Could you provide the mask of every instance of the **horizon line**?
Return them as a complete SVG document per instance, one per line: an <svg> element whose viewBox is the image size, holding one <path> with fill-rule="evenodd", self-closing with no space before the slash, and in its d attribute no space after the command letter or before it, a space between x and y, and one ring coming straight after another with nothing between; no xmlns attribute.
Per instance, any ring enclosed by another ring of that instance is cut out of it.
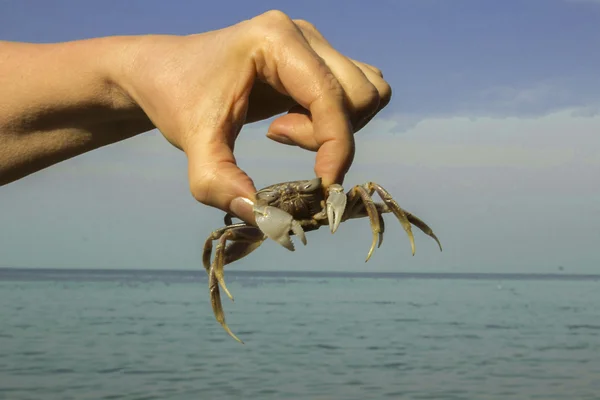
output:
<svg viewBox="0 0 600 400"><path fill-rule="evenodd" d="M227 273L234 276L279 277L322 277L375 278L379 277L396 278L448 278L511 279L523 279L600 280L600 274L555 272L551 273L529 272L408 272L396 271L392 272L376 271L371 272L365 271L337 271L315 270L237 270L231 269ZM24 274L29 275L54 273L63 274L118 273L123 274L138 274L142 273L159 275L178 274L198 274L205 276L205 269L147 269L125 268L116 269L106 268L63 268L41 267L2 267L0 269L0 281L3 274Z"/></svg>

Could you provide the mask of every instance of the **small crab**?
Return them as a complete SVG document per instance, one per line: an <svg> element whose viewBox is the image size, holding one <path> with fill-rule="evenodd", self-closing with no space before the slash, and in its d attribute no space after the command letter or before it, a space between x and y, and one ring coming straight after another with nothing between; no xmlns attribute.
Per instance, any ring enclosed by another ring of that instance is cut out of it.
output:
<svg viewBox="0 0 600 400"><path fill-rule="evenodd" d="M333 184L324 189L320 177L315 179L286 182L272 185L259 190L256 194L256 202L252 205L258 227L243 222L233 223L231 214L225 214L225 226L211 233L205 243L203 253L203 263L209 277L209 286L211 303L215 317L228 334L241 343L243 343L230 329L226 323L220 296L220 288L224 290L228 297L233 301L233 297L224 282L224 266L246 256L256 249L268 238L277 242L290 251L294 251L294 246L289 235L296 235L305 246L307 244L305 232L315 230L325 225L329 225L331 232L335 232L341 223L349 219L369 217L373 237L370 249L365 262L369 260L377 244L380 246L383 240L384 224L382 214L391 212L395 215L408 235L413 255L415 254L415 247L411 224L415 226L434 239L442 251L441 244L429 226L417 217L401 208L385 188L374 182L354 186L346 195L341 185ZM375 192L384 202L376 204L371 197ZM218 239L214 258L211 263L213 242Z"/></svg>

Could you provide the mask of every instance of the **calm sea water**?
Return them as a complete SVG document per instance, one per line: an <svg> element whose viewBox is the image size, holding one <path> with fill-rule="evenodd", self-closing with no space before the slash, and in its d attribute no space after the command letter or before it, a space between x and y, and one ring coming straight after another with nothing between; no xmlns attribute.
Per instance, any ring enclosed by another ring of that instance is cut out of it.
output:
<svg viewBox="0 0 600 400"><path fill-rule="evenodd" d="M182 272L80 271L33 271L0 270L0 399L10 399L387 399L600 399L600 281L596 278L513 276L396 275L270 274L229 271L226 277L237 302L223 301L231 328L247 343L242 346L227 336L213 318L208 299L206 280L201 273Z"/></svg>

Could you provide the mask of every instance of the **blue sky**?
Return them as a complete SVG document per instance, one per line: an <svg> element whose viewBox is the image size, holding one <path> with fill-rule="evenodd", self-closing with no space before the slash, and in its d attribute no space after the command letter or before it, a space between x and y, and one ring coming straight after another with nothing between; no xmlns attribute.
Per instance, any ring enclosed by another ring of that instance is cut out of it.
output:
<svg viewBox="0 0 600 400"><path fill-rule="evenodd" d="M402 205L431 224L445 246L442 254L425 235L416 235L417 255L411 258L405 234L388 216L386 239L367 265L364 261L371 239L367 220L345 223L334 236L325 230L308 234L308 247L298 246L294 254L271 242L229 269L286 269L364 271L547 272L600 273L600 140L600 1L376 1L369 7L365 1L255 2L235 1L204 2L178 1L58 1L0 1L0 39L39 42L64 41L106 35L158 33L185 34L221 28L274 8L313 22L336 48L347 55L380 67L395 91L391 103L369 126L357 134L357 157L345 185L375 180L391 191ZM222 225L222 213L195 203L188 191L185 158L155 131L63 163L0 189L0 266L24 267L200 269L201 246L210 231ZM279 145L264 138L267 122L245 127L235 151L241 166L248 171L259 187L280 181L313 177L313 154Z"/></svg>

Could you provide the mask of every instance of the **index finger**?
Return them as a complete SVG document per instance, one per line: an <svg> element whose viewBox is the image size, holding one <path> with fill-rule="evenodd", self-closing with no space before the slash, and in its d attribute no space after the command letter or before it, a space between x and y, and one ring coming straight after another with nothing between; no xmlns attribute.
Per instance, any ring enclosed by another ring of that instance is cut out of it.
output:
<svg viewBox="0 0 600 400"><path fill-rule="evenodd" d="M255 67L259 77L281 92L290 96L300 105L311 112L315 139L319 147L315 163L315 173L323 179L323 183L326 187L333 183L341 183L354 158L355 146L352 129L345 101L345 95L342 87L331 70L312 48L293 21L282 12L269 12L257 18L261 21L258 50L254 54ZM269 30L266 35L263 29Z"/></svg>

